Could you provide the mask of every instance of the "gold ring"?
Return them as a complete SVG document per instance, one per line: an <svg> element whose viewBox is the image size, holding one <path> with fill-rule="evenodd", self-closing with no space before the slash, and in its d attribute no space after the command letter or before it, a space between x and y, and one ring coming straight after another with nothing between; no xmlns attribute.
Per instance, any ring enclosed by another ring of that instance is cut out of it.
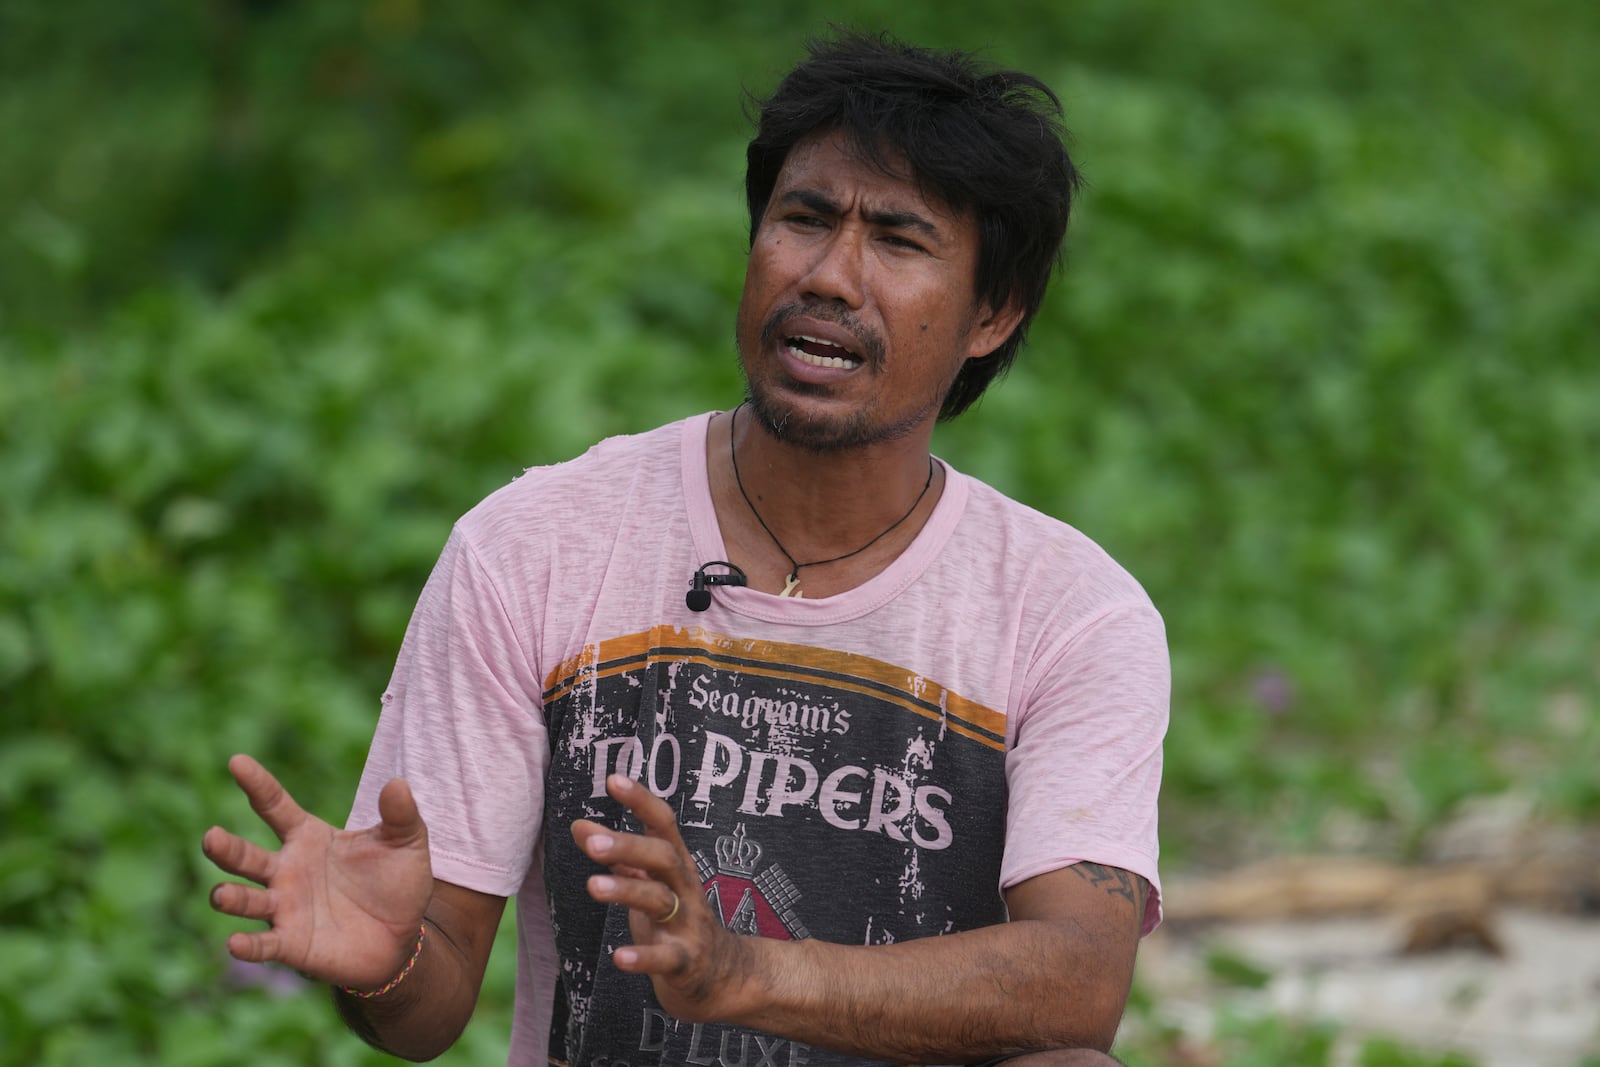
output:
<svg viewBox="0 0 1600 1067"><path fill-rule="evenodd" d="M664 915L654 918L654 922L658 924L664 924L670 922L678 914L681 904L681 900L674 890L673 895L673 902L671 908Z"/></svg>

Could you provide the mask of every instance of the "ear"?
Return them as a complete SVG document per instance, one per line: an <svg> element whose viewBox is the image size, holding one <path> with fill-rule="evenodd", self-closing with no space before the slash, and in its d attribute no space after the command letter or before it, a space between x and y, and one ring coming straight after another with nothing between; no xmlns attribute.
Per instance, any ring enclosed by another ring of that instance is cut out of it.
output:
<svg viewBox="0 0 1600 1067"><path fill-rule="evenodd" d="M991 354L1009 338L1023 317L1023 307L1020 299L1014 296L997 312L985 304L979 308L969 332L969 340L966 358L971 359L983 358Z"/></svg>

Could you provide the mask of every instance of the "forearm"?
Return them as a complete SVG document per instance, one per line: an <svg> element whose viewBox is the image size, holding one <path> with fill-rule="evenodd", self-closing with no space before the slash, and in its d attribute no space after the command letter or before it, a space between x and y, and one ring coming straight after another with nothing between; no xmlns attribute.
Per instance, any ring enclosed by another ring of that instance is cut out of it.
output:
<svg viewBox="0 0 1600 1067"><path fill-rule="evenodd" d="M705 901L697 868L682 841L672 809L635 780L614 774L606 779L606 790L639 818L644 833L620 833L587 819L573 823L572 834L581 851L610 871L588 879L588 895L602 904L627 907L631 941L611 954L620 971L649 975L662 1009L685 1023L725 1023L870 1059L942 1063L977 1061L1004 1053L1051 1049L1109 1049L1126 1002L1147 899L1147 882L1127 870L1081 860L1005 888L1005 902L1011 921L980 929L877 946L849 946L810 940L795 942L731 934Z"/></svg>
<svg viewBox="0 0 1600 1067"><path fill-rule="evenodd" d="M843 946L814 941L788 942L748 939L756 981L750 984L748 1003L732 1022L867 1058L904 1062L957 1062L1012 1052L1058 1047L1109 1048L1124 1006L1132 974L1132 958L1105 959L1101 941L1081 935L1072 924L1056 920L1022 920L964 933L881 946Z"/></svg>
<svg viewBox="0 0 1600 1067"><path fill-rule="evenodd" d="M441 927L426 919L422 949L409 973L391 989L379 995L364 998L332 986L334 1005L347 1026L367 1043L380 1050L410 1061L432 1060L450 1047L463 1031L474 1010L483 972Z"/></svg>
<svg viewBox="0 0 1600 1067"><path fill-rule="evenodd" d="M1021 1055L1004 1061L1002 1067L1121 1067L1121 1062L1107 1053L1096 1050L1080 1049L1055 1049Z"/></svg>

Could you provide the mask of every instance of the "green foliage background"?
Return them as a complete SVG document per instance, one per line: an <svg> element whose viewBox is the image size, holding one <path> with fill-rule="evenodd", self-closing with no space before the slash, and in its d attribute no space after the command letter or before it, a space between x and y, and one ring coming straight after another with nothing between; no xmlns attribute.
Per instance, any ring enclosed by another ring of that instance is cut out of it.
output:
<svg viewBox="0 0 1600 1067"><path fill-rule="evenodd" d="M0 1064L384 1063L343 1035L317 996L226 963L197 840L210 823L252 824L223 767L231 751L255 752L316 812L343 816L407 614L454 517L526 466L572 457L594 440L738 400L730 321L743 270L741 87L763 92L839 8L681 0L669 9L601 0L554 9L479 1L11 3L0 7L0 954ZM1088 532L1141 577L1168 620L1176 684L1163 817L1170 868L1348 840L1404 856L1465 798L1518 789L1556 820L1600 815L1596 642L1600 634L1600 340L1600 128L1593 102L1600 8L1576 2L1025 2L999 8L859 3L846 20L935 45L974 47L1045 77L1062 95L1090 190L1074 223L1068 266L1012 376L937 442L946 459ZM454 1063L503 1062L511 979L503 956ZM1222 1029L1238 1063L1262 1033Z"/></svg>

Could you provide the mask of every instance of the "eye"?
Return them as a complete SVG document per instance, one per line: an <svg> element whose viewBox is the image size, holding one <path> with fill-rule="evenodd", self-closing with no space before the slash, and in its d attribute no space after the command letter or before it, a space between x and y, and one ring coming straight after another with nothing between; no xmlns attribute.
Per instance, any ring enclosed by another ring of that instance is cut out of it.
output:
<svg viewBox="0 0 1600 1067"><path fill-rule="evenodd" d="M884 242L893 248L908 252L926 252L925 247L917 241L902 234L890 233L883 236Z"/></svg>

